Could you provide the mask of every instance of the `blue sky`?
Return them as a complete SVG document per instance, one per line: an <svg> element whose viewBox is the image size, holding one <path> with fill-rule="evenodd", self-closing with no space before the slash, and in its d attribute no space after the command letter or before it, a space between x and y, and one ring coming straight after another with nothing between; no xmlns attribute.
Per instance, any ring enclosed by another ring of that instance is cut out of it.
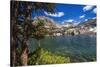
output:
<svg viewBox="0 0 100 67"><path fill-rule="evenodd" d="M51 18L58 23L63 24L67 22L79 23L82 22L87 21L89 19L96 18L96 10L97 10L96 6L90 5L82 5L68 4L56 4L56 9L55 7L56 11L54 14L46 12L47 11L44 11L40 14L34 14L32 15L39 16L46 16Z"/></svg>

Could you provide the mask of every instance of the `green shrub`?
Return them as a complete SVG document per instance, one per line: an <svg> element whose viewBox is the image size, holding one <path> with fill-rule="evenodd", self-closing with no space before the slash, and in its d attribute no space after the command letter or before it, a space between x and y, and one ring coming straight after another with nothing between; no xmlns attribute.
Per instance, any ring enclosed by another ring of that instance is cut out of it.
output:
<svg viewBox="0 0 100 67"><path fill-rule="evenodd" d="M47 51L42 48L38 48L35 52L34 50L34 53L30 54L29 60L28 64L31 65L36 65L40 64L38 65L43 64L55 64L68 63L70 62L70 58L68 56L67 58L59 55L52 54L51 52Z"/></svg>

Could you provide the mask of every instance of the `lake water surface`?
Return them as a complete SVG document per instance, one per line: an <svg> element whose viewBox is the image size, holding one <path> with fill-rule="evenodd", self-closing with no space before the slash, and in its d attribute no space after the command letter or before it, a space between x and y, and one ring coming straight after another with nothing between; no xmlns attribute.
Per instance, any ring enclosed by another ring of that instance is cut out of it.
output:
<svg viewBox="0 0 100 67"><path fill-rule="evenodd" d="M41 47L47 50L53 52L51 53L59 54L64 56L68 56L71 57L72 60L70 61L75 62L81 61L79 62L84 61L91 61L96 60L96 35L77 35L75 36L60 36L52 37L48 36L50 37L45 37L45 38L41 40ZM32 38L30 40L30 46L29 47L31 51L34 51L37 47L37 40L36 40Z"/></svg>

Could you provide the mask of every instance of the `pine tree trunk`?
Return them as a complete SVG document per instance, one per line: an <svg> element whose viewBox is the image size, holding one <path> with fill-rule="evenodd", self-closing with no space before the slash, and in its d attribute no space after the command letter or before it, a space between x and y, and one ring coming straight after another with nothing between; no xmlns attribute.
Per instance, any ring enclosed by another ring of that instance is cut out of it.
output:
<svg viewBox="0 0 100 67"><path fill-rule="evenodd" d="M19 2L16 2L16 6L14 1L11 1L11 66L16 66L16 53L17 39L18 29L16 25L17 25L17 21L18 11Z"/></svg>
<svg viewBox="0 0 100 67"><path fill-rule="evenodd" d="M27 9L25 15L24 28L24 33L23 31L24 35L24 38L22 46L21 61L21 64L24 66L26 66L28 62L28 50L29 52L28 48L28 44L29 34L29 28L30 18L31 14L30 16L31 12L28 10ZM25 8L28 8L28 5L26 3L27 7Z"/></svg>
<svg viewBox="0 0 100 67"><path fill-rule="evenodd" d="M26 39L23 44L22 52L21 57L21 65L26 66L28 61L28 47Z"/></svg>
<svg viewBox="0 0 100 67"><path fill-rule="evenodd" d="M24 37L22 47L21 60L21 64L24 66L26 66L28 62L28 43L29 35L29 31L28 27L29 29L28 24L29 23L27 18L25 19L24 28Z"/></svg>
<svg viewBox="0 0 100 67"><path fill-rule="evenodd" d="M16 46L15 42L16 43L13 39L12 41L11 50L11 66L15 66L16 60L16 49L15 44Z"/></svg>

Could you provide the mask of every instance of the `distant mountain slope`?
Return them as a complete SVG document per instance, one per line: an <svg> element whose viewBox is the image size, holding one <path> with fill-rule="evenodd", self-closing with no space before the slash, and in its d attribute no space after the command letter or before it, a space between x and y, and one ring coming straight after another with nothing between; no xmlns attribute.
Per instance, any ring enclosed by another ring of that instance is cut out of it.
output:
<svg viewBox="0 0 100 67"><path fill-rule="evenodd" d="M89 19L88 21L80 23L78 26L92 26L93 27L97 25L96 23L96 19Z"/></svg>
<svg viewBox="0 0 100 67"><path fill-rule="evenodd" d="M36 18L35 16L33 20L35 20L31 23L39 22L37 21L41 20L46 24L44 25L48 28L53 26L54 28L56 25L56 24L54 20L50 18L43 16L36 16Z"/></svg>

